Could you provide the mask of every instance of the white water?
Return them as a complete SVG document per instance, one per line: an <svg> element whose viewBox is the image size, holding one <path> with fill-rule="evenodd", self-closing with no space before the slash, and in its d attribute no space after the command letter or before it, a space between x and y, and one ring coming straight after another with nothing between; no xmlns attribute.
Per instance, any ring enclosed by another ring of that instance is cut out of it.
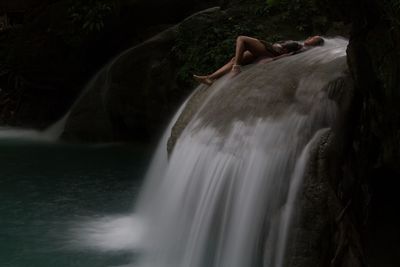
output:
<svg viewBox="0 0 400 267"><path fill-rule="evenodd" d="M46 129L42 130L14 127L5 127L7 126L0 127L0 140L8 140L23 141L46 142L54 142L58 141L61 134L64 129L65 124L68 114Z"/></svg>
<svg viewBox="0 0 400 267"><path fill-rule="evenodd" d="M183 132L177 142L168 162L166 162L166 139L171 129L166 132L147 176L147 181L133 215L126 217L123 225L119 224L121 217L115 217L103 223L87 225L76 233L84 239L84 246L110 251L118 249L140 251L141 255L140 261L134 266L147 267L283 267L287 256L285 250L296 206L296 199L301 190L303 174L307 164L310 147L318 140L322 130L334 124L337 111L336 103L328 98L328 91L325 87L331 80L338 77L346 69L345 50L347 41L339 39L327 40L326 45L303 53L268 64L247 66L241 74L234 78L228 75L215 83L212 87L213 92ZM125 230L125 236L116 228Z"/></svg>
<svg viewBox="0 0 400 267"><path fill-rule="evenodd" d="M137 249L141 248L143 237L145 230L145 224L140 216L133 216L131 214L127 215L108 216L92 221L80 221L78 224L74 223L71 227L72 239L68 242L70 247L79 249L84 248L94 249L106 252L111 252ZM162 137L152 159L151 166L145 177L158 177L162 176L168 164L168 154L166 149L166 145L173 126L186 105L187 101L185 101L173 117ZM151 188L157 185L157 179L148 179L146 186ZM142 201L148 201L143 199Z"/></svg>
<svg viewBox="0 0 400 267"><path fill-rule="evenodd" d="M74 108L86 95L89 90L100 83L104 87L109 86L109 82L108 75L111 67L120 57L124 56L125 52L120 55L114 59L108 64L89 81L73 104L63 117L62 117L57 121L43 130L29 129L25 128L13 127L0 127L0 139L15 140L23 140L45 142L54 142L59 140L65 128L66 123L69 118L71 112Z"/></svg>
<svg viewBox="0 0 400 267"><path fill-rule="evenodd" d="M0 140L26 140L30 141L47 142L52 142L57 140L58 139L58 135L57 134L53 134L53 132L41 131L33 129L28 129L12 127L0 127Z"/></svg>

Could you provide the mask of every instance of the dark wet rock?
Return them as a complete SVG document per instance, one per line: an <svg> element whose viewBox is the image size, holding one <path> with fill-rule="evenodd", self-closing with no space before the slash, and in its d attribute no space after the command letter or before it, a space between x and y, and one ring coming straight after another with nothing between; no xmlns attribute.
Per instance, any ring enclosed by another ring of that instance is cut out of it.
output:
<svg viewBox="0 0 400 267"><path fill-rule="evenodd" d="M331 130L327 130L322 135L320 139L311 150L310 154L310 158L304 179L303 192L300 197L301 209L297 212L300 216L293 231L294 235L290 243L291 260L288 266L300 267L313 266L352 266L357 267L366 266L365 257L361 237L358 229L358 225L355 221L350 211L352 202L342 203L338 190L338 186L344 182L340 173L337 167L343 152L340 148L342 145L337 135Z"/></svg>
<svg viewBox="0 0 400 267"><path fill-rule="evenodd" d="M353 209L361 208L356 212L361 213L366 210L362 204L363 194L362 189L355 178L353 170L348 167L349 153L351 153L352 133L354 125L354 117L353 117L355 97L354 81L348 73L330 82L327 86L328 96L337 102L340 109L336 123L332 129L325 130L318 141L314 143L310 151L310 157L304 178L303 191L299 199L300 208L297 212L298 216L294 223L293 236L289 243L289 250L290 260L287 266L303 267L310 266L353 266L357 267L368 266L365 248L365 241L359 219Z"/></svg>
<svg viewBox="0 0 400 267"><path fill-rule="evenodd" d="M322 91L327 93L329 98L336 101L341 110L348 110L352 96L351 79L348 71L338 76L334 73L339 69L347 69L346 58L340 57L327 64L315 65L311 64L303 65L302 61L285 63L285 60L245 67L240 75L234 78L230 76L226 79L221 81L217 80L211 87L203 86L199 87L189 99L183 111L172 129L171 135L168 141L168 151L171 152L177 140L190 121L196 116L202 120L201 125L208 124L222 132L230 128L224 126L236 121L246 121L252 117L262 118L267 117L278 117L287 112L287 107L292 104L296 97L296 88L302 73L312 73L317 70L328 81ZM308 113L313 107L312 103L305 104L298 101L294 107L299 113ZM281 74L284 70L287 75L285 79L265 80L271 73L277 75ZM344 119L342 115L336 124L338 128ZM205 100L212 95L213 96L207 103L207 107L203 107ZM306 55L299 55L305 60ZM201 115L197 114L201 111Z"/></svg>
<svg viewBox="0 0 400 267"><path fill-rule="evenodd" d="M18 13L19 25L6 32L0 34L0 89L0 103L6 104L0 111L0 124L24 127L44 128L62 116L72 104L92 75L117 54L126 49L140 43L177 23L194 12L211 6L219 1L184 1L180 0L156 1L111 1L106 3L113 3L113 12L106 14L102 21L104 25L100 30L84 31L81 25L72 21L70 8L76 4L84 6L86 1L52 0L25 0L12 1L6 0L0 4L0 16L5 12ZM95 1L89 1L86 5L94 5Z"/></svg>
<svg viewBox="0 0 400 267"><path fill-rule="evenodd" d="M27 12L24 26L0 38L0 86L3 90L0 94L0 103L7 103L0 113L0 124L16 125L26 127L44 128L59 118L65 113L82 90L89 77L93 75L110 59L125 49L141 43L184 19L195 11L218 4L224 9L218 16L208 18L194 19L180 24L179 36L164 63L175 65L165 71L171 71L173 78L168 83L176 84L168 97L168 106L163 121L156 120L150 124L159 123L158 131L146 131L131 136L132 131L114 135L116 139L122 134L127 137L120 140L131 140L139 135L155 138L170 116L171 110L176 109L180 102L194 86L191 77L191 73L204 73L221 65L233 54L235 37L240 34L254 35L271 40L292 38L297 39L303 38L304 33L288 24L283 23L280 15L271 16L265 9L265 1L261 0L212 0L206 1L192 0L188 1L176 0L155 1L133 0L124 0L116 1L115 12L106 18L104 29L84 35L71 21L69 10L73 2L66 0L43 1ZM159 111L159 101L164 96L155 96L154 110ZM81 141L90 139L100 141L105 138L93 136L93 138L83 137ZM123 129L125 123L120 121L113 123ZM9 62L3 65L2 52ZM8 74L3 75L3 66ZM174 70L175 66L179 66L179 71ZM147 108L147 112L152 112L152 108ZM160 65L158 71L164 71ZM157 76L157 70L151 74ZM34 0L25 2L38 3ZM77 134L74 139L79 140ZM144 119L142 115L139 120Z"/></svg>
<svg viewBox="0 0 400 267"><path fill-rule="evenodd" d="M151 124L151 115L158 116L166 112L165 101L157 106L148 106L167 97L164 85L170 77L171 67L165 57L172 47L176 33L176 28L174 27L131 49L118 57L97 75L75 105L70 112L63 135L63 139L78 141L106 141L123 140L123 134L130 135L134 138L146 136L149 130L146 124ZM148 109L153 109L152 115L148 114ZM133 128L129 129L131 125L135 124Z"/></svg>
<svg viewBox="0 0 400 267"><path fill-rule="evenodd" d="M400 167L400 112L398 106L400 102L400 53L400 26L397 21L400 16L400 10L395 1L386 1L370 0L368 1L329 1L330 6L341 19L352 23L351 36L347 52L349 65L355 84L355 97L349 117L351 121L348 126L348 149L342 164L339 168L343 170L341 174L343 183L335 189L342 205L352 201L347 213L353 217L355 231L361 236L364 253L364 266L398 266L400 262L398 255L399 251L398 244L400 243L398 225L400 218L398 214L399 206L392 188L399 188ZM343 256L341 262L338 266L348 266L351 256Z"/></svg>
<svg viewBox="0 0 400 267"><path fill-rule="evenodd" d="M68 118L64 132L62 137L67 140L80 141L101 141L146 140L155 136L155 132L161 131L166 122L166 118L170 117L183 98L189 94L191 88L178 87L176 83L177 73L180 67L173 54L173 49L180 27L207 27L220 12L220 8L211 8L188 18L178 25L170 28L148 40L124 52L106 66L102 70L92 82L72 109Z"/></svg>

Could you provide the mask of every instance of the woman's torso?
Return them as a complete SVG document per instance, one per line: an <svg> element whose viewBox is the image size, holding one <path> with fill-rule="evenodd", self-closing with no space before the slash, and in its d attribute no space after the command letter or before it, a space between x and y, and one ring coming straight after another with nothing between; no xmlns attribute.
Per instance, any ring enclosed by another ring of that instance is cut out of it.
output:
<svg viewBox="0 0 400 267"><path fill-rule="evenodd" d="M278 50L276 51L283 54L288 53L296 52L302 49L303 47L303 45L298 42L290 40L286 41L283 41L275 43L271 46Z"/></svg>
<svg viewBox="0 0 400 267"><path fill-rule="evenodd" d="M302 49L303 45L298 42L289 40L287 41L283 41L277 42L272 44L263 40L260 40L264 45L268 52L270 52L275 58L275 56L279 56L283 54L296 52Z"/></svg>

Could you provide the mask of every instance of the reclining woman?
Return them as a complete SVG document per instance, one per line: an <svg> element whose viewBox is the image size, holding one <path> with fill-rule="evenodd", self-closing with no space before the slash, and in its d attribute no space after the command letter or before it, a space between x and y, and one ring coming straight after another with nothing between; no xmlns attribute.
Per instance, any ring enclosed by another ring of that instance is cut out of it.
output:
<svg viewBox="0 0 400 267"><path fill-rule="evenodd" d="M229 72L233 72L233 74L237 74L241 71L239 66L249 64L261 59L265 62L275 60L301 52L302 52L316 46L320 46L324 44L324 39L319 36L311 36L302 43L294 41L287 41L275 43L272 44L266 41L246 36L239 36L236 40L236 47L235 56L226 64L211 74L203 76L193 75L194 80L207 85L211 85L214 81Z"/></svg>

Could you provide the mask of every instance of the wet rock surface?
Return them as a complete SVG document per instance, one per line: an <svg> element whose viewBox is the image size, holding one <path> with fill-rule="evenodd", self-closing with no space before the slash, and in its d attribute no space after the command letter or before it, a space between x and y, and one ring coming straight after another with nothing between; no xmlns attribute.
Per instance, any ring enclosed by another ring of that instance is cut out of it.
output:
<svg viewBox="0 0 400 267"><path fill-rule="evenodd" d="M0 5L0 15L4 12L12 14L18 12L18 23L5 32L0 32L0 101L3 107L0 111L0 124L13 126L43 128L54 122L65 114L79 95L85 85L92 76L116 55L128 48L140 43L179 22L189 15L199 10L212 6L214 1L183 1L179 0L157 1L130 1L126 0L106 1L72 1L66 0L44 1L6 1ZM84 9L88 7L93 9L93 14L97 14L99 18L87 15ZM103 12L100 6L101 2L112 11Z"/></svg>
<svg viewBox="0 0 400 267"><path fill-rule="evenodd" d="M176 83L176 76L180 66L176 60L172 51L180 28L187 24L194 26L201 24L203 28L212 23L214 17L219 16L220 8L212 8L191 16L178 25L170 28L142 43L124 52L103 68L89 85L81 97L73 107L67 120L63 138L67 140L78 141L101 141L148 140L155 137L156 133L161 131L166 122L166 118L170 117L184 97L188 95L192 89L179 87Z"/></svg>

